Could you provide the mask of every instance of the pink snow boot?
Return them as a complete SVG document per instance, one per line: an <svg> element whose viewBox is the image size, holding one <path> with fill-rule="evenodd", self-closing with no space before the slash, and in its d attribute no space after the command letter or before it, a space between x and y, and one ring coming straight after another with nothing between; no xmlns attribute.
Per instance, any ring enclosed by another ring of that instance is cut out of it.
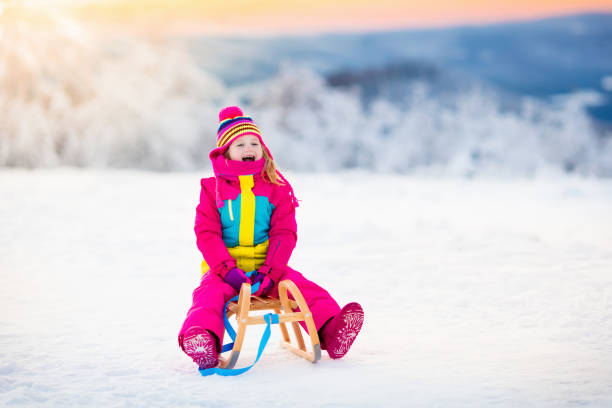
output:
<svg viewBox="0 0 612 408"><path fill-rule="evenodd" d="M184 352L202 369L212 368L218 366L218 355L216 345L216 337L208 331L199 327L191 327L184 334L181 346Z"/></svg>
<svg viewBox="0 0 612 408"><path fill-rule="evenodd" d="M344 306L340 312L334 317L326 322L319 332L322 349L326 349L331 359L338 359L342 357L347 353L361 329L364 318L364 313L362 307L357 303L353 302Z"/></svg>

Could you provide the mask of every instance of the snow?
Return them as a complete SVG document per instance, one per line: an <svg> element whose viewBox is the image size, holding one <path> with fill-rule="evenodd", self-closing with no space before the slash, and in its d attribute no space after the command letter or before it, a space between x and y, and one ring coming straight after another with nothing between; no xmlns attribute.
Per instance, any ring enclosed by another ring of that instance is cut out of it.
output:
<svg viewBox="0 0 612 408"><path fill-rule="evenodd" d="M249 373L233 378L200 376L192 362L179 350L176 338L199 278L199 261L192 227L201 174L60 168L53 170L0 170L0 406L45 406L250 407L256 403L268 406L465 406L610 406L612 402L612 211L612 184L611 180L549 177L530 179L433 179L420 176L376 175L360 172L308 174L287 172L302 203L298 210L299 241L290 264L330 291L340 304L358 300L365 309L365 326L346 358L331 361L326 355L314 365L280 348L277 327L259 363ZM250 331L239 365L252 363L261 331Z"/></svg>

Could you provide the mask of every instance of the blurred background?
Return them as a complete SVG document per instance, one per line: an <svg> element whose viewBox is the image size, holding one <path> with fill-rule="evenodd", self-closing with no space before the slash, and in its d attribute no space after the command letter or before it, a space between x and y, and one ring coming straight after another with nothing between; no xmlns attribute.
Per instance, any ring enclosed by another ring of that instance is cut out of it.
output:
<svg viewBox="0 0 612 408"><path fill-rule="evenodd" d="M576 174L594 177L612 177L612 1L447 1L412 2L392 0L364 1L188 0L34 0L0 2L0 167L45 168L63 166L102 168L133 168L160 171L189 171L209 168L208 153L215 141L219 108L236 103L257 122L281 169L321 172L358 168L368 171L440 176L531 177L541 174Z"/></svg>

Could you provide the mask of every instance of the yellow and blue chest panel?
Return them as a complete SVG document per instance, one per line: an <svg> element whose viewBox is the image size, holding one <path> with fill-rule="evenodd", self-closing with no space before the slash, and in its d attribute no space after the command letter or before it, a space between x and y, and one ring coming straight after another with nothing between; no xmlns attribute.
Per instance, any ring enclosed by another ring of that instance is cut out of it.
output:
<svg viewBox="0 0 612 408"><path fill-rule="evenodd" d="M239 246L255 246L268 240L268 235L270 227L270 221L274 206L266 196L255 196L252 190L254 183L252 174L251 175L239 176L241 192L235 199L226 199L222 208L219 208L222 227L222 238L227 248Z"/></svg>
<svg viewBox="0 0 612 408"><path fill-rule="evenodd" d="M222 208L218 208L222 227L222 239L230 255L235 259L237 267L245 271L253 271L258 269L265 261L267 253L271 217L275 207L266 196L255 196L253 192L254 181L252 175L239 176L241 191L235 199L226 199ZM203 258L200 271L205 274L210 268Z"/></svg>

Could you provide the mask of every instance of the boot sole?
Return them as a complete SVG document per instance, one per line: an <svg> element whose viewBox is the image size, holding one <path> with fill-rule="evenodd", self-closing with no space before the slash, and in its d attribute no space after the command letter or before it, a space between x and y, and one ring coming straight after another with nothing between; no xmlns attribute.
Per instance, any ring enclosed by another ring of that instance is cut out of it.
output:
<svg viewBox="0 0 612 408"><path fill-rule="evenodd" d="M218 355L216 351L216 342L210 335L199 334L183 339L183 348L186 354L198 365L200 369L212 368L218 366Z"/></svg>
<svg viewBox="0 0 612 408"><path fill-rule="evenodd" d="M333 359L338 359L344 356L349 350L360 331L362 327L364 319L364 313L362 307L356 303L350 303L343 308L341 317L342 319L336 328L336 336L332 344L327 347L328 354Z"/></svg>

